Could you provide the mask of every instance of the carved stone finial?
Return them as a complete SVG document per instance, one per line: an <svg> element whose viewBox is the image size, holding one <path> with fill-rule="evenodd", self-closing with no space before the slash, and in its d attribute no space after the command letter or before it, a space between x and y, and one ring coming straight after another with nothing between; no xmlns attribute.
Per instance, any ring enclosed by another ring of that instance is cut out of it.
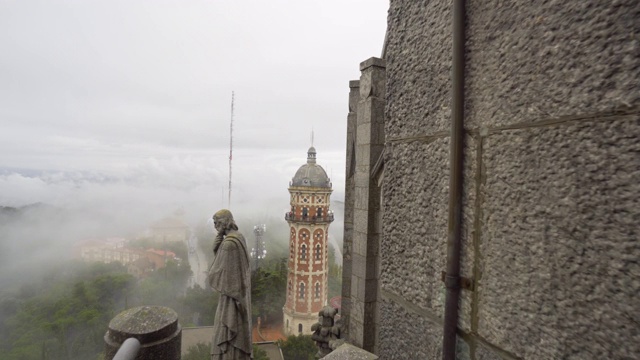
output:
<svg viewBox="0 0 640 360"><path fill-rule="evenodd" d="M313 332L312 337L319 349L316 355L317 358L323 358L333 350L337 345L335 342L340 339L341 325L341 321L335 319L338 310L330 306L325 306L319 313L319 322L312 325L311 329Z"/></svg>

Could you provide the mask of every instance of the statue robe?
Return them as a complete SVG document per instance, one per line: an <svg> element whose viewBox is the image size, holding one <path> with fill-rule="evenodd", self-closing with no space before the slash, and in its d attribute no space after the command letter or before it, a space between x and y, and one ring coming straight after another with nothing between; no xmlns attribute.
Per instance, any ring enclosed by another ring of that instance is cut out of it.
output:
<svg viewBox="0 0 640 360"><path fill-rule="evenodd" d="M252 333L250 304L251 300L250 269L249 260L244 237L236 231L230 231L216 250L214 260L209 271L209 284L212 288L220 293L219 303L216 311L211 353L213 359L252 359Z"/></svg>

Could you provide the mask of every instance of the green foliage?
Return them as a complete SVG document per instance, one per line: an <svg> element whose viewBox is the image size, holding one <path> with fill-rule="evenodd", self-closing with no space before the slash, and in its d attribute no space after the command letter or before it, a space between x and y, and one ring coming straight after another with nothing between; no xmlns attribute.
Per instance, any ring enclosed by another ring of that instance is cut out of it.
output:
<svg viewBox="0 0 640 360"><path fill-rule="evenodd" d="M342 266L336 263L335 254L335 249L332 244L329 244L329 257L328 271L329 269L328 278L328 285L329 299L336 296L340 296L342 291Z"/></svg>
<svg viewBox="0 0 640 360"><path fill-rule="evenodd" d="M186 354L182 358L182 360L211 360L211 347L208 345L203 343L199 343L195 345L188 348Z"/></svg>
<svg viewBox="0 0 640 360"><path fill-rule="evenodd" d="M315 343L309 335L300 335L296 336L292 335L285 340L279 340L278 343L282 351L285 360L314 360L318 349Z"/></svg>
<svg viewBox="0 0 640 360"><path fill-rule="evenodd" d="M267 352L258 346L254 344L253 347L253 360L270 360L268 356Z"/></svg>
<svg viewBox="0 0 640 360"><path fill-rule="evenodd" d="M21 298L9 298L2 302L5 318L2 329L2 337L7 339L3 344L3 359L11 360L50 359L94 359L103 349L103 338L105 327L113 316L115 311L123 309L122 302L124 295L134 284L134 279L128 274L112 272L113 268L102 267L103 272L96 271L96 267L85 266L77 276L61 279L54 283L47 284L45 291ZM53 274L55 279L61 274Z"/></svg>
<svg viewBox="0 0 640 360"><path fill-rule="evenodd" d="M287 275L286 258L276 260L264 261L261 267L255 270L252 274L252 292L252 315L255 320L260 315L266 322L282 316L282 308L286 299L286 287Z"/></svg>
<svg viewBox="0 0 640 360"><path fill-rule="evenodd" d="M182 300L183 308L190 314L198 314L198 319L194 321L194 326L211 326L214 322L216 309L218 304L219 294L209 289L203 289L197 284L192 288L187 289L185 296ZM187 324L188 319L184 318L182 321L183 325Z"/></svg>

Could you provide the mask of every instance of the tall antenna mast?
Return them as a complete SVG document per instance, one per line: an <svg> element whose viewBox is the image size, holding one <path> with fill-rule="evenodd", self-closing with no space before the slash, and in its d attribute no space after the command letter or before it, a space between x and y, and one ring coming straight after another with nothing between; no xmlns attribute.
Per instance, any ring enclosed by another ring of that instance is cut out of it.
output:
<svg viewBox="0 0 640 360"><path fill-rule="evenodd" d="M228 196L228 208L230 208L231 201L232 185L232 163L233 141L233 131L234 109L234 92L232 91L231 111L230 126L230 144L229 167L229 173Z"/></svg>
<svg viewBox="0 0 640 360"><path fill-rule="evenodd" d="M312 125L311 140L311 145L313 148L314 144L314 130Z"/></svg>

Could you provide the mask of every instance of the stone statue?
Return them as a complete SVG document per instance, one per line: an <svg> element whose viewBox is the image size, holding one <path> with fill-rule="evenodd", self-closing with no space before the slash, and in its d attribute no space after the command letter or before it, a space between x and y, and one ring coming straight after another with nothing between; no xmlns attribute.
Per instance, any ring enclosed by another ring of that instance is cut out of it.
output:
<svg viewBox="0 0 640 360"><path fill-rule="evenodd" d="M212 360L243 359L252 359L252 351L251 300L250 265L245 240L242 234L238 232L238 228L230 211L225 209L217 212L212 216L217 234L213 249L214 259L209 271L208 278L209 285L216 291L220 293L219 303L216 311L211 352Z"/></svg>

